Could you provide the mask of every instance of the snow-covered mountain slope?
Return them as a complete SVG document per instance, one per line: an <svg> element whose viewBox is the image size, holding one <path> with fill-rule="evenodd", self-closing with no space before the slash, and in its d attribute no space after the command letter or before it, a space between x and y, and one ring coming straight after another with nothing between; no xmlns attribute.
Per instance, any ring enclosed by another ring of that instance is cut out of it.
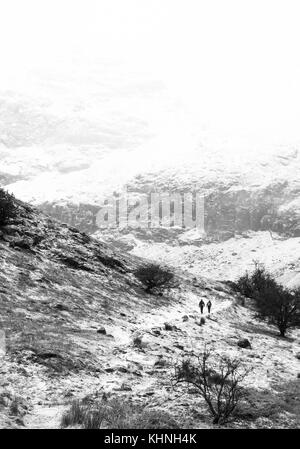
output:
<svg viewBox="0 0 300 449"><path fill-rule="evenodd" d="M179 245L175 247L163 242L144 242L137 239L131 239L133 248L130 252L135 255L159 261L188 271L195 275L206 276L214 279L235 281L247 271L253 272L256 262L263 264L267 269L275 275L278 281L290 288L300 287L300 238L283 239L266 231L264 232L252 232L232 238L224 242L215 242L210 244L197 246L193 244L187 245Z"/></svg>
<svg viewBox="0 0 300 449"><path fill-rule="evenodd" d="M71 70L62 64L54 71L38 71L27 74L25 87L17 84L11 89L0 93L0 172L16 179L11 178L8 187L18 197L36 204L45 202L98 204L108 195L115 191L122 190L126 185L139 192L151 189L172 190L201 189L205 195L216 190L233 192L246 190L252 192L278 185L287 193L283 202L286 207L294 209L298 198L300 161L297 142L285 142L279 144L271 139L260 139L247 136L222 133L210 126L199 123L196 115L174 97L161 82L156 81L142 73L130 71L125 66L105 63L80 66L75 63Z"/></svg>
<svg viewBox="0 0 300 449"><path fill-rule="evenodd" d="M65 77L63 64L56 73L37 73L29 79L25 89L2 92L0 99L0 183L20 198L40 207L48 214L62 221L76 226L103 241L107 241L119 248L144 252L167 258L173 263L183 250L189 253L195 248L195 260L187 260L192 271L198 270L198 248L215 258L213 247L221 248L224 240L224 253L229 245L237 245L238 253L242 252L240 237L250 232L259 232L244 242L249 246L248 260L232 260L232 266L239 266L239 272L248 266L259 245L268 247L266 251L276 266L277 249L269 243L268 232L263 244L259 233L267 230L285 238L292 238L291 243L282 243L290 254L284 252L287 265L297 257L293 244L300 235L300 211L299 207L300 179L300 147L297 142L276 144L270 140L256 140L241 136L229 137L216 133L208 126L199 125L197 118L171 96L161 83L152 81L140 73L128 73L124 68L106 64L81 70L75 65L71 77ZM205 198L205 238L195 230L166 228L146 229L111 229L98 231L95 225L95 214L105 199L115 192L123 192L126 186L131 197L136 200L154 191L171 193L199 191ZM216 265L211 276L222 274L230 279L236 274L233 268L224 271L224 265ZM256 259L265 259L262 251ZM209 273L212 267L208 266L205 272ZM157 251L165 245L166 249Z"/></svg>
<svg viewBox="0 0 300 449"><path fill-rule="evenodd" d="M236 428L297 427L299 423L297 408L300 381L296 379L299 363L296 356L299 351L298 331L291 332L286 340L278 338L274 328L256 321L250 303L242 307L240 298L227 284L175 270L176 286L160 296L146 294L133 274L134 268L145 261L134 256L121 253L68 226L60 224L22 203L18 203L18 215L6 226L2 228L0 238L0 290L1 330L5 332L6 352L0 351L0 427L59 428L63 414L72 400L88 396L90 400L104 396L143 405L147 410L162 411L178 423L178 427L208 428L213 426L204 402L190 390L179 387L174 389L171 382L175 363L183 357L203 350L204 345L223 355L238 357L246 368L252 367L251 388L245 383L250 395L251 414L247 413L249 406L227 426ZM200 326L198 303L200 297L213 302L212 315ZM243 349L237 345L240 338L248 338L253 349Z"/></svg>

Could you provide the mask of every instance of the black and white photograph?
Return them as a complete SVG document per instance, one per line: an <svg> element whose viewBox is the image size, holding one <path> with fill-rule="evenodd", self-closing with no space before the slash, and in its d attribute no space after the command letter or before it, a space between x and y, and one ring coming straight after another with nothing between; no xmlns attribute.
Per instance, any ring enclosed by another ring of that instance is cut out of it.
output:
<svg viewBox="0 0 300 449"><path fill-rule="evenodd" d="M300 425L300 2L289 0L0 0L0 429L25 430L68 431L97 430L105 446L131 447L162 446L167 444L200 447L201 434L284 430L294 433Z"/></svg>

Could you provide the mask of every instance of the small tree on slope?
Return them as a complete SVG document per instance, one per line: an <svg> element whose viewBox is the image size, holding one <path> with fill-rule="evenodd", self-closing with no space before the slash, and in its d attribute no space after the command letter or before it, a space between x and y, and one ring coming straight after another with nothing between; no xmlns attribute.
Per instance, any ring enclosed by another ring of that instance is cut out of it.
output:
<svg viewBox="0 0 300 449"><path fill-rule="evenodd" d="M173 273L169 270L165 268L163 268L156 264L148 264L148 265L140 267L136 270L134 274L145 287L145 289L148 293L152 292L155 288L159 289L168 286L174 277Z"/></svg>
<svg viewBox="0 0 300 449"><path fill-rule="evenodd" d="M268 286L259 292L256 299L257 314L259 318L266 320L271 324L274 324L279 330L281 336L283 337L286 335L286 331L290 328L296 327L300 327L300 289L293 291L289 291L280 285L276 284L276 286Z"/></svg>
<svg viewBox="0 0 300 449"><path fill-rule="evenodd" d="M222 424L228 421L231 416L240 402L245 396L246 392L241 383L251 370L246 370L242 365L240 361L236 359L232 359L223 356L219 356L217 362L213 363L211 359L211 352L206 350L201 355L196 358L197 362L193 363L190 359L184 361L175 368L175 383L185 383L193 385L198 391L200 395L205 401L212 416L214 424Z"/></svg>
<svg viewBox="0 0 300 449"><path fill-rule="evenodd" d="M247 273L238 280L237 285L238 290L243 294L255 300L258 317L274 325L279 329L280 335L285 337L287 329L300 326L300 287L296 290L292 291L285 288L281 285L277 283L275 279L263 268L257 267L251 276Z"/></svg>

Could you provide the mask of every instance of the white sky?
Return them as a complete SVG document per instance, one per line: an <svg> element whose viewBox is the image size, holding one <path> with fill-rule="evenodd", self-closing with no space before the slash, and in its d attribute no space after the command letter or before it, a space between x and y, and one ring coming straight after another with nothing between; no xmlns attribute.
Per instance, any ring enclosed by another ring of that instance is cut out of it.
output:
<svg viewBox="0 0 300 449"><path fill-rule="evenodd" d="M300 50L299 1L277 0L105 0L0 0L0 83L3 88L12 87L12 76L25 83L25 71L37 68L47 70L56 66L61 61L72 70L72 61L85 65L99 63L104 60L121 61L131 70L140 70L151 80L162 80L174 96L178 97L192 113L199 125L208 125L223 132L242 135L254 139L271 139L291 143L300 140Z"/></svg>

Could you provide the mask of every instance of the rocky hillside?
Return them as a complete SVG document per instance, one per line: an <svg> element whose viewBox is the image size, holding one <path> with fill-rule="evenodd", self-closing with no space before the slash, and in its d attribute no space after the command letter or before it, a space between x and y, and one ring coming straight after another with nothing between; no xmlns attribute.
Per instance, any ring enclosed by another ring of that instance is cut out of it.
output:
<svg viewBox="0 0 300 449"><path fill-rule="evenodd" d="M285 239L276 233L272 234L268 231L250 232L237 235L223 242L215 242L200 245L192 239L184 244L176 246L164 242L142 241L132 236L127 240L130 253L142 257L147 257L151 259L187 270L195 276L203 275L214 279L235 281L247 271L252 272L256 262L264 265L277 279L281 283L290 288L300 287L300 237Z"/></svg>
<svg viewBox="0 0 300 449"><path fill-rule="evenodd" d="M3 125L0 130L0 185L5 184L17 197L43 208L45 212L91 234L96 230L91 216L113 192L121 193L126 186L134 199L138 199L153 191L166 192L201 192L205 197L205 226L207 234L206 241L226 240L241 232L270 230L289 237L299 237L299 204L300 154L296 144L274 145L271 141L267 143L256 142L246 143L241 139L225 136L217 138L214 129L202 129L197 122L169 97L162 85L143 81L129 83L122 81L122 88L109 72L102 85L97 87L101 106L95 111L92 106L93 102L72 96L69 91L71 83L61 85L54 74L47 80L34 79L34 85L42 88L48 100L9 92L0 94L0 121ZM116 98L127 98L118 113L114 113ZM93 83L99 76L91 73L86 84ZM151 235L156 241L167 236L158 232ZM138 236L146 241L149 237L147 233L142 233ZM182 231L178 230L175 237L181 237ZM74 70L74 84L78 81ZM172 234L168 237L177 244ZM60 86L59 95L54 86ZM53 98L61 99L57 105ZM49 92L44 90L47 84Z"/></svg>
<svg viewBox="0 0 300 449"><path fill-rule="evenodd" d="M65 187L77 183L86 185L84 179L89 179L90 186L86 192L87 196L82 202L80 192L74 193L71 197L66 193L52 200L54 191L45 192L40 198L30 192L36 185L33 178L26 181L11 183L9 189L37 204L48 214L60 220L76 226L85 232L92 233L96 231L95 215L101 206L103 200L115 191L121 192L127 186L130 199L134 204L154 191L172 193L200 192L205 198L205 215L204 219L206 236L199 239L200 244L226 240L238 233L269 230L286 237L296 237L300 236L299 223L299 164L300 160L298 151L289 151L286 156L274 155L267 162L263 160L254 163L249 160L249 166L241 166L240 172L230 165L227 169L221 168L217 155L213 157L207 155L208 162L202 168L199 163L195 171L196 158L181 168L175 167L168 170L158 170L151 172L142 172L123 183L117 183L107 180L106 174L96 179L97 174L89 169L83 170L81 178L76 179L67 172L60 175L61 181L52 175L46 179L55 183L62 182ZM150 235L155 241L168 240L176 245L184 242L184 232L178 228L167 232L163 229L158 229ZM142 229L137 236L143 240L149 240L149 232ZM206 161L205 154L200 154L201 160ZM118 240L120 233L115 233L114 240ZM102 159L103 168L109 162ZM129 159L135 155L128 154ZM108 232L107 239L112 236ZM121 233L128 233L128 229ZM92 158L98 157L96 153ZM106 169L112 170L111 166Z"/></svg>
<svg viewBox="0 0 300 449"><path fill-rule="evenodd" d="M276 330L255 320L251 306L231 290L230 285L177 270L174 287L160 295L146 294L133 274L134 268L144 262L139 258L120 253L67 225L62 225L25 204L18 202L18 215L0 232L0 277L1 329L5 331L6 353L0 357L0 425L5 428L18 427L36 428L59 427L63 413L74 399L89 397L115 397L131 401L155 412L163 412L181 427L207 428L213 426L205 405L192 389L172 386L171 380L175 363L185 355L201 351L205 344L220 354L238 356L245 366L254 368L251 381L245 384L249 391L250 402L227 427L294 427L299 425L299 360L295 357L299 351L299 332L292 332L286 340L278 338ZM198 307L199 297L213 302L211 315L200 325ZM238 345L239 340L247 338L252 346L244 349Z"/></svg>

